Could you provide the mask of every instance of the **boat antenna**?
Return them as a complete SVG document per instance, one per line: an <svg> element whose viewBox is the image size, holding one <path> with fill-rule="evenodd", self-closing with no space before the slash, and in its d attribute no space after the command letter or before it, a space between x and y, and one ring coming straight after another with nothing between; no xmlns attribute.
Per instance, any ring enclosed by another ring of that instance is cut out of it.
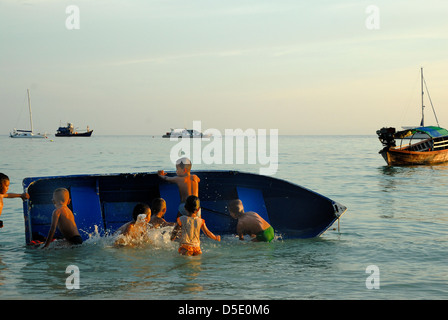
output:
<svg viewBox="0 0 448 320"><path fill-rule="evenodd" d="M424 95L423 84L424 80L423 73L423 67L421 67L421 89L422 111L422 117L420 125L421 126L423 127L424 125Z"/></svg>
<svg viewBox="0 0 448 320"><path fill-rule="evenodd" d="M427 94L428 92L428 97L431 104L432 109L437 123L437 126L440 127L436 113L430 96L425 79L423 79L426 90Z"/></svg>

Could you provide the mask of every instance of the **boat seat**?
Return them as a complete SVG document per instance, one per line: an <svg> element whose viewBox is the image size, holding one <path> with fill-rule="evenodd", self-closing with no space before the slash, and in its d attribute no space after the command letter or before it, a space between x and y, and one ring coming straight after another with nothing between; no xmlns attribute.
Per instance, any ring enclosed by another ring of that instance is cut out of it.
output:
<svg viewBox="0 0 448 320"><path fill-rule="evenodd" d="M238 198L242 201L244 207L244 211L248 212L249 211L253 211L260 215L266 222L270 223L269 217L262 192L262 190L258 189L249 188L243 187L237 187Z"/></svg>
<svg viewBox="0 0 448 320"><path fill-rule="evenodd" d="M180 202L180 196L178 188L176 184L170 183L159 183L159 189L160 197L166 201L167 209L164 217L166 221L172 222L176 221L177 217L178 209Z"/></svg>
<svg viewBox="0 0 448 320"><path fill-rule="evenodd" d="M43 238L47 237L51 224L52 214L55 208L53 204L38 203L40 204L33 204L33 215L28 219L31 219L30 224L32 227L32 231L31 240L35 240L38 238ZM54 236L57 238L62 236L57 228ZM26 222L26 227L28 230L28 225Z"/></svg>
<svg viewBox="0 0 448 320"><path fill-rule="evenodd" d="M130 222L133 218L132 214L135 206L141 202L103 202L104 214L105 226L107 231L113 233L119 228L126 223Z"/></svg>
<svg viewBox="0 0 448 320"><path fill-rule="evenodd" d="M89 238L89 235L93 235L97 228L99 235L103 236L105 232L104 220L103 220L100 201L98 195L94 187L82 187L70 187L70 194L73 211L75 217L75 221L78 227L81 237L85 240Z"/></svg>
<svg viewBox="0 0 448 320"><path fill-rule="evenodd" d="M434 149L446 149L448 146L448 141L444 139L445 140L435 141L434 142Z"/></svg>

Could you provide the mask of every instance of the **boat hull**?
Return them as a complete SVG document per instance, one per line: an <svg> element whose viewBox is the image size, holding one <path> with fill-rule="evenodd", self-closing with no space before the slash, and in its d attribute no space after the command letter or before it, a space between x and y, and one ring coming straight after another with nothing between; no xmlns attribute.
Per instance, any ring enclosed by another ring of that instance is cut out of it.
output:
<svg viewBox="0 0 448 320"><path fill-rule="evenodd" d="M163 137L161 138L171 138L175 139L180 138L211 138L211 135L202 135L204 134L196 135L174 135L166 134L161 136Z"/></svg>
<svg viewBox="0 0 448 320"><path fill-rule="evenodd" d="M39 135L10 135L11 138L26 139L43 139L47 138L47 136Z"/></svg>
<svg viewBox="0 0 448 320"><path fill-rule="evenodd" d="M443 163L448 162L448 149L436 151L430 151L420 152L390 148L380 151L380 153L383 157L388 165L394 166L407 165L428 165L439 164Z"/></svg>
<svg viewBox="0 0 448 320"><path fill-rule="evenodd" d="M111 234L125 223L131 221L133 207L140 202L150 204L154 198L163 197L167 203L167 210L165 220L175 222L180 201L177 185L161 180L156 173L130 173L128 174L90 175L46 177L24 178L23 183L24 190L29 193L30 199L24 202L25 232L27 243L46 236L51 223L51 215L54 208L51 202L53 190L62 186L69 190L71 199L70 207L74 213L77 225L84 240L96 233L102 235ZM258 213L273 226L275 232L285 238L310 238L319 236L329 228L346 211L346 207L328 198L303 187L276 178L235 171L200 171L194 173L201 179L199 193L201 201L202 215L211 231L217 234L235 234L237 221L230 217L227 207L228 201L238 198L242 200L246 211L254 211Z"/></svg>
<svg viewBox="0 0 448 320"><path fill-rule="evenodd" d="M47 135L45 134L39 134L41 133L36 134L31 131L25 130L15 130L12 132L10 132L10 137L13 138L35 138L39 139L43 138L47 138Z"/></svg>
<svg viewBox="0 0 448 320"><path fill-rule="evenodd" d="M64 134L66 133L56 133L55 136L58 137L90 137L92 135L93 131L92 129L91 131L80 133Z"/></svg>

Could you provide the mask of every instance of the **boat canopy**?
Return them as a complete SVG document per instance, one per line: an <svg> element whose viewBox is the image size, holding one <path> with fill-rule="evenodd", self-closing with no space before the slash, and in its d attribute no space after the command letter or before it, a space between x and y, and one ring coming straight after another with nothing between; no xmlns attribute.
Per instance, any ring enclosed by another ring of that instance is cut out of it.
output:
<svg viewBox="0 0 448 320"><path fill-rule="evenodd" d="M440 127L432 126L428 126L426 127L420 127L415 129L417 133L418 132L421 132L426 133L432 137L435 138L437 137L448 136L448 130L445 129Z"/></svg>
<svg viewBox="0 0 448 320"><path fill-rule="evenodd" d="M427 134L428 135L433 138L441 137L444 136L448 136L448 130L445 129L440 127L432 126L428 126L424 127L421 127L400 131L395 134L395 137L401 139L412 135L418 132Z"/></svg>

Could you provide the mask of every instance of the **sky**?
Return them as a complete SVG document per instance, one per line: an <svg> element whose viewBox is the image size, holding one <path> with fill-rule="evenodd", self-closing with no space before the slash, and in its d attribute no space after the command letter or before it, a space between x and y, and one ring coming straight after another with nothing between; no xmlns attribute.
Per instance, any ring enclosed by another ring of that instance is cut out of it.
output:
<svg viewBox="0 0 448 320"><path fill-rule="evenodd" d="M419 125L421 114L420 67L424 68L425 79L441 127L448 127L448 1L436 0L357 1L301 0L70 0L0 0L0 135L7 135L14 128L29 129L26 89L30 89L31 102L35 131L54 134L59 125L70 121L81 130L88 125L97 135L162 135L171 128L191 128L194 121L201 121L201 129L278 129L279 135L370 135L383 126ZM428 101L425 110L426 125L436 124ZM71 4L79 9L78 21L72 11L66 11ZM79 28L71 28L75 20L79 22ZM373 4L375 11L367 9Z"/></svg>

